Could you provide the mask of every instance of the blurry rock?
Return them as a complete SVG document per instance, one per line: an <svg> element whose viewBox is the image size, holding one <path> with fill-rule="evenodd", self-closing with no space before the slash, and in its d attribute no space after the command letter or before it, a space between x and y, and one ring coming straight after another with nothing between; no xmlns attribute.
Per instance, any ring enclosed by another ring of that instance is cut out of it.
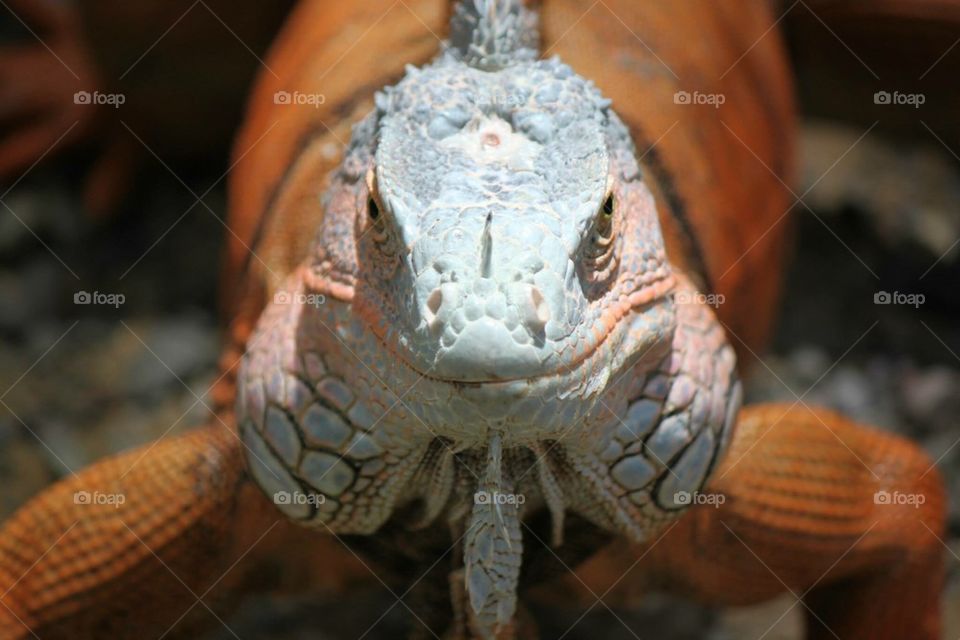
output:
<svg viewBox="0 0 960 640"><path fill-rule="evenodd" d="M4 200L7 207L0 207L0 256L8 256L35 244L45 252L36 237L65 243L76 237L82 220L78 204L71 200L70 194L66 187L54 180L46 180L41 188L26 184L18 185Z"/></svg>
<svg viewBox="0 0 960 640"><path fill-rule="evenodd" d="M130 331L136 334L132 338L139 349L139 355L131 362L125 382L127 392L152 394L158 392L182 389L182 380L215 361L221 346L217 332L199 316L184 316L173 318L165 318L145 326L139 323L134 325L128 323Z"/></svg>
<svg viewBox="0 0 960 640"><path fill-rule="evenodd" d="M822 398L822 402L834 409L863 422L891 427L897 426L889 418L892 411L891 399L884 393L884 385L872 385L861 365L839 364L824 380L814 393L814 398Z"/></svg>
<svg viewBox="0 0 960 640"><path fill-rule="evenodd" d="M710 640L739 640L743 638L763 638L767 640L801 640L804 636L804 609L791 595L787 594L762 604L746 607L737 607L723 611L715 629L704 637Z"/></svg>
<svg viewBox="0 0 960 640"><path fill-rule="evenodd" d="M57 272L59 266L46 259L32 258L28 263L13 270L0 272L0 300L5 301L0 306L0 331L21 331L34 322L36 318L50 316L56 306L60 276Z"/></svg>
<svg viewBox="0 0 960 640"><path fill-rule="evenodd" d="M873 131L856 143L864 131L842 125L808 120L804 125L801 137L801 184L799 194L811 189L804 201L823 216L852 205L869 214L881 236L894 245L909 239L926 248L936 257L946 252L960 235L960 180L954 159L932 134L927 139L908 143L891 141ZM960 254L952 252L951 260Z"/></svg>
<svg viewBox="0 0 960 640"><path fill-rule="evenodd" d="M944 366L936 366L926 369L907 369L903 376L903 397L905 409L909 416L919 422L925 422L944 416L950 410L955 417L960 406L960 399L957 395L957 391L960 387L960 373Z"/></svg>
<svg viewBox="0 0 960 640"><path fill-rule="evenodd" d="M810 345L803 345L798 348L789 355L789 364L794 371L800 376L808 380L814 381L826 372L830 366L830 360L825 350L821 347Z"/></svg>
<svg viewBox="0 0 960 640"><path fill-rule="evenodd" d="M49 416L41 418L31 418L31 429L42 442L40 450L45 459L46 465L54 477L61 477L74 473L89 463L91 458L88 445L90 431L81 427L75 420L70 420L70 416Z"/></svg>
<svg viewBox="0 0 960 640"><path fill-rule="evenodd" d="M0 421L0 429L13 436L4 440L0 460L0 484L5 488L0 494L0 519L4 519L28 499L52 481L56 476L50 473L43 455L35 440L29 434L15 433L13 428L3 429L3 421ZM0 406L0 413L5 410Z"/></svg>
<svg viewBox="0 0 960 640"><path fill-rule="evenodd" d="M943 598L944 605L943 638L960 638L960 559L951 564L950 574L951 578L948 583L946 592ZM955 539L950 547L955 559L960 557L960 544ZM947 555L949 562L951 556Z"/></svg>

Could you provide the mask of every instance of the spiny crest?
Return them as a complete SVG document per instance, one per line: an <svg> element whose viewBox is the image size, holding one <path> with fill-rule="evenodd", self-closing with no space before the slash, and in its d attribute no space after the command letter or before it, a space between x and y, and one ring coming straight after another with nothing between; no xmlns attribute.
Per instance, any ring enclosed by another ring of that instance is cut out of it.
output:
<svg viewBox="0 0 960 640"><path fill-rule="evenodd" d="M465 63L476 68L491 71L500 69L520 61L528 61L536 58L539 41L537 13L526 8L523 0L461 0L456 5L451 22L450 35L451 52Z"/></svg>

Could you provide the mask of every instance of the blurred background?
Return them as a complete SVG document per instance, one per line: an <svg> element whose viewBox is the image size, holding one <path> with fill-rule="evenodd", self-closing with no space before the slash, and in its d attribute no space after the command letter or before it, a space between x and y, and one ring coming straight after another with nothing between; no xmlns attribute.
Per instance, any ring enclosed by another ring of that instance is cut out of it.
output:
<svg viewBox="0 0 960 640"><path fill-rule="evenodd" d="M205 1L67 3L5 0L0 8L0 518L4 518L42 487L104 455L204 422L220 349L216 283L225 231L225 185L230 145L260 60L293 2ZM777 335L771 349L749 364L748 399L794 401L798 396L916 440L937 460L952 492L945 638L960 637L960 118L960 46L960 14L951 2L919 1L912 3L831 2L785 3L778 7L797 71L803 121L797 186L805 204L794 211L795 243ZM623 616L645 638L644 629L657 629L657 638L800 638L801 612L790 597L749 609L716 611L654 596L644 610ZM361 634L372 610L387 610L393 602L388 592L359 593L351 608L303 597L259 599L236 615L230 626L243 638L318 638L318 619L350 636ZM608 615L593 612L566 637L634 637ZM397 638L401 610L397 607L369 634L369 638ZM559 636L581 612L550 616ZM883 294L913 296L907 304L885 304ZM209 639L232 637L223 629Z"/></svg>

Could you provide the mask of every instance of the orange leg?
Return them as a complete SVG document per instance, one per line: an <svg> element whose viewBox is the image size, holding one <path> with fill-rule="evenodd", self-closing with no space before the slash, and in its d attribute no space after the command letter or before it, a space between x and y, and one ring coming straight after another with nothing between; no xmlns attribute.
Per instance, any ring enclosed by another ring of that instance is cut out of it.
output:
<svg viewBox="0 0 960 640"><path fill-rule="evenodd" d="M31 638L84 640L98 638L192 637L195 627L215 624L221 608L227 604L227 598L255 580L254 571L268 558L292 557L297 549L289 547L291 536L310 536L309 544L299 544L315 558L323 558L325 574L343 581L363 570L336 556L339 544L331 538L291 527L246 477L241 444L224 426L216 425L99 462L85 470L54 485L18 511L0 530L0 638L15 640Z"/></svg>
<svg viewBox="0 0 960 640"><path fill-rule="evenodd" d="M755 603L789 591L797 597L807 616L809 638L932 640L939 637L940 600L944 576L942 539L945 515L944 484L929 458L908 441L855 424L833 412L764 404L743 410L729 451L705 495L714 503L696 506L658 541L645 549L613 547L585 567L582 573L594 582L595 593L602 594L632 565L642 581L625 577L603 600L629 603L642 595L641 589L658 585L713 604L732 605Z"/></svg>

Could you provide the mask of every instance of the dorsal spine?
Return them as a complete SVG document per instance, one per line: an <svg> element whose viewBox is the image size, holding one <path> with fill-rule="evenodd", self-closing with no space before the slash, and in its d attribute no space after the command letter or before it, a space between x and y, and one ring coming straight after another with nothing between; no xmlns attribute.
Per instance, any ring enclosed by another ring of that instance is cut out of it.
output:
<svg viewBox="0 0 960 640"><path fill-rule="evenodd" d="M498 70L520 61L536 59L539 45L538 14L526 7L523 0L460 0L456 3L451 21L449 46L453 54L470 66L489 71Z"/></svg>

